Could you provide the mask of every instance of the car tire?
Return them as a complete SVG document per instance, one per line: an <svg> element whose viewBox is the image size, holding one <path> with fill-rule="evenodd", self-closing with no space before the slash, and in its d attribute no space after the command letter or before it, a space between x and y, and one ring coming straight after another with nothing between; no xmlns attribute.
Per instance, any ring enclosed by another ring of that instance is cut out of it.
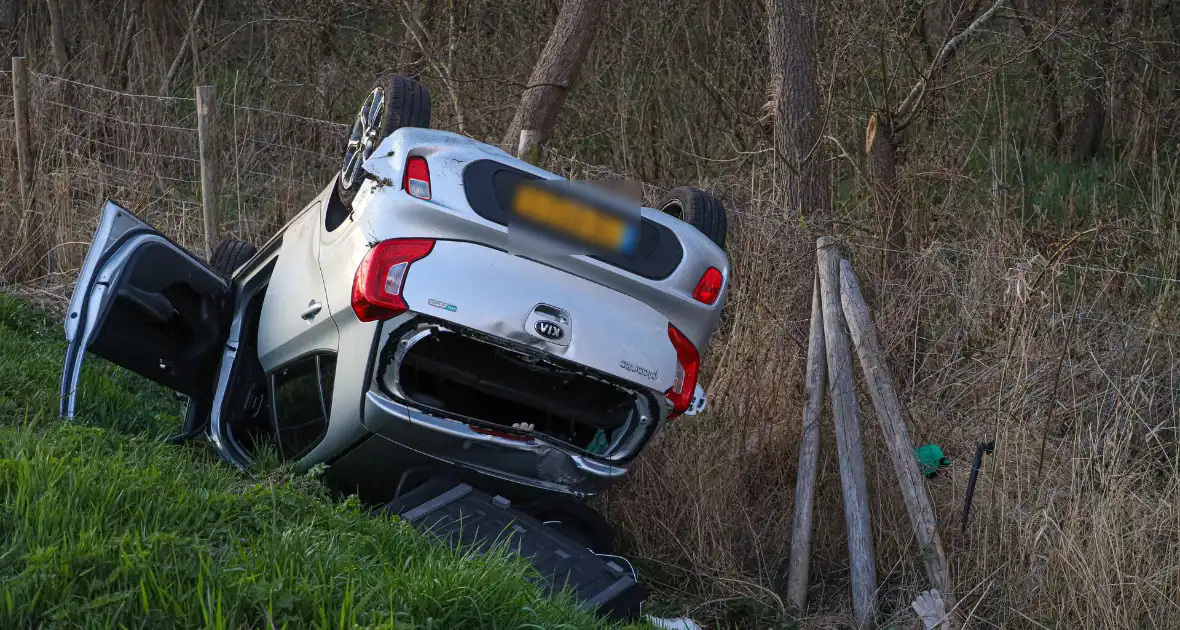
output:
<svg viewBox="0 0 1180 630"><path fill-rule="evenodd" d="M226 239L218 245L210 259L210 266L227 279L231 278L233 272L257 253L257 247L245 241L233 239Z"/></svg>
<svg viewBox="0 0 1180 630"><path fill-rule="evenodd" d="M364 180L363 164L377 146L393 132L403 128L429 128L431 115L431 100L429 91L421 82L399 75L387 75L378 79L358 111L349 134L343 160L337 178L337 186L340 199L346 206L350 206ZM379 103L375 114L370 111L375 103Z"/></svg>
<svg viewBox="0 0 1180 630"><path fill-rule="evenodd" d="M723 249L725 245L727 226L726 210L719 200L710 194L700 189L691 187L679 187L670 191L657 206L660 211L678 218L694 227Z"/></svg>

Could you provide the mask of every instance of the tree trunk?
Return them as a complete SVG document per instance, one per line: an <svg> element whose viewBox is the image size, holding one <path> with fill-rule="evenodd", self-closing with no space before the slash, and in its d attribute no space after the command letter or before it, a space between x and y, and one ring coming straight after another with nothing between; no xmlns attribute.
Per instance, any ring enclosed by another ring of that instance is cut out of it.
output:
<svg viewBox="0 0 1180 630"><path fill-rule="evenodd" d="M1075 158L1081 161L1093 159L1100 151L1107 114L1105 100L1107 82L1104 70L1098 64L1108 58L1106 52L1109 46L1109 29L1111 22L1111 0L1101 0L1090 7L1088 19L1092 27L1092 33L1096 40L1093 52L1086 59L1084 67L1084 76L1086 83L1083 101L1083 108L1077 122L1074 147Z"/></svg>
<svg viewBox="0 0 1180 630"><path fill-rule="evenodd" d="M1078 119L1077 129L1075 137L1075 157L1079 160L1085 161L1096 157L1101 147L1102 134L1105 123L1106 113L1105 102L1103 97L1105 82L1097 65L1092 62L1086 62L1086 83L1083 110Z"/></svg>
<svg viewBox="0 0 1180 630"><path fill-rule="evenodd" d="M51 23L51 32L52 48L59 75L64 75L69 58L65 41L63 19L59 0L47 0L48 7Z"/></svg>
<svg viewBox="0 0 1180 630"><path fill-rule="evenodd" d="M522 130L536 131L537 146L543 146L548 140L560 109L577 76L595 35L599 15L604 3L600 0L564 0L551 35L532 72L516 113L502 142L506 150L512 151L518 147Z"/></svg>
<svg viewBox="0 0 1180 630"><path fill-rule="evenodd" d="M1027 43L1033 47L1032 52L1045 92L1045 103L1039 123L1041 129L1045 130L1044 142L1049 153L1057 153L1064 137L1064 125L1061 114L1061 99L1058 87L1056 70L1046 49L1047 43L1037 46L1032 27L1032 17L1030 10L1014 0L1012 5Z"/></svg>
<svg viewBox="0 0 1180 630"><path fill-rule="evenodd" d="M127 9L125 27L119 42L115 63L113 69L116 75L116 83L122 91L128 91L130 84L130 73L128 67L131 56L133 43L136 32L138 12L138 0L129 0L126 4Z"/></svg>
<svg viewBox="0 0 1180 630"><path fill-rule="evenodd" d="M6 56L15 56L17 52L18 41L17 32L17 24L24 4L23 0L0 0L0 36Z"/></svg>
<svg viewBox="0 0 1180 630"><path fill-rule="evenodd" d="M1180 43L1180 0L1171 0L1169 8L1171 26L1172 28L1172 37L1174 42Z"/></svg>
<svg viewBox="0 0 1180 630"><path fill-rule="evenodd" d="M878 209L878 215L884 223L883 233L887 247L885 254L885 272L887 276L894 272L901 252L905 250L907 244L905 214L899 195L896 162L897 140L892 130L892 124L887 118L875 113L871 116L866 132L866 149L869 159L870 176Z"/></svg>
<svg viewBox="0 0 1180 630"><path fill-rule="evenodd" d="M775 119L774 131L776 152L786 161L789 172L786 186L787 210L790 215L815 216L822 220L828 216L831 206L827 163L820 157L819 144L824 124L821 97L818 84L817 29L815 18L820 8L816 0L769 0L768 5L768 31Z"/></svg>
<svg viewBox="0 0 1180 630"><path fill-rule="evenodd" d="M1048 150L1054 154L1059 148L1064 137L1064 127L1061 114L1060 95L1058 90L1055 69L1045 53L1039 48L1034 52L1046 92L1045 97L1046 101L1043 113L1043 123L1048 132L1046 143Z"/></svg>

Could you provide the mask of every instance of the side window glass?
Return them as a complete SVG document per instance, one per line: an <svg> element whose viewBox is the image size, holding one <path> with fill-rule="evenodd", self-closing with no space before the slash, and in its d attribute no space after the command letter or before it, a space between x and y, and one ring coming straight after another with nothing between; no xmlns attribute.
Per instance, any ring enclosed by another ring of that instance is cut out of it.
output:
<svg viewBox="0 0 1180 630"><path fill-rule="evenodd" d="M299 361L275 373L272 378L273 404L276 438L282 458L286 460L297 459L305 455L321 441L326 432L328 415L321 388L321 366L330 362L334 373L335 357L314 356Z"/></svg>

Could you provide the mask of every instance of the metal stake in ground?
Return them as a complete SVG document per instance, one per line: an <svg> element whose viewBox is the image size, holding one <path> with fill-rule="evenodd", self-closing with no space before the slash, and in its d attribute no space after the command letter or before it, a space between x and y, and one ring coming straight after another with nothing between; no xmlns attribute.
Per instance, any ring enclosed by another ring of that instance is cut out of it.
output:
<svg viewBox="0 0 1180 630"><path fill-rule="evenodd" d="M877 580L868 501L868 493L854 381L849 337L840 303L839 263L841 258L834 238L824 237L817 240L817 255L820 281L828 378L828 397L831 402L836 430L836 437L850 560L851 581L854 612L860 627L870 627L875 620L877 609Z"/></svg>
<svg viewBox="0 0 1180 630"><path fill-rule="evenodd" d="M869 315L857 278L849 260L840 260L840 294L843 311L876 411L879 423L888 447L925 566L928 578L950 608L952 602L946 601L951 589L948 564L938 532L934 510L915 456L903 415L900 402L884 359L884 354L874 325Z"/></svg>
<svg viewBox="0 0 1180 630"><path fill-rule="evenodd" d="M788 598L792 606L800 610L805 608L808 582L810 544L813 528L813 513L815 485L820 441L820 428L819 419L824 399L825 351L823 315L821 302L819 278L817 273L813 283L813 298L810 335L807 358L804 395L805 401L800 446L791 552L789 561Z"/></svg>

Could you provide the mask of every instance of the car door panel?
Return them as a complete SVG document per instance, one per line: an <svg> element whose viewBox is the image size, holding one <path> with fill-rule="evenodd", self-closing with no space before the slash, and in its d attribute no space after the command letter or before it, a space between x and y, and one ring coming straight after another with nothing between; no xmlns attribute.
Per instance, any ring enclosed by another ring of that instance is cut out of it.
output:
<svg viewBox="0 0 1180 630"><path fill-rule="evenodd" d="M308 208L286 228L276 264L267 286L258 329L258 356L263 369L269 373L302 356L316 352L335 352L338 346L338 329L330 316L324 284L318 261L318 233L320 213L317 203Z"/></svg>
<svg viewBox="0 0 1180 630"><path fill-rule="evenodd" d="M215 271L118 204L107 202L75 288L64 324L68 346L62 381L61 414L72 418L75 410L75 394L85 353L92 353L187 396L211 397L228 325L232 299L230 284Z"/></svg>

